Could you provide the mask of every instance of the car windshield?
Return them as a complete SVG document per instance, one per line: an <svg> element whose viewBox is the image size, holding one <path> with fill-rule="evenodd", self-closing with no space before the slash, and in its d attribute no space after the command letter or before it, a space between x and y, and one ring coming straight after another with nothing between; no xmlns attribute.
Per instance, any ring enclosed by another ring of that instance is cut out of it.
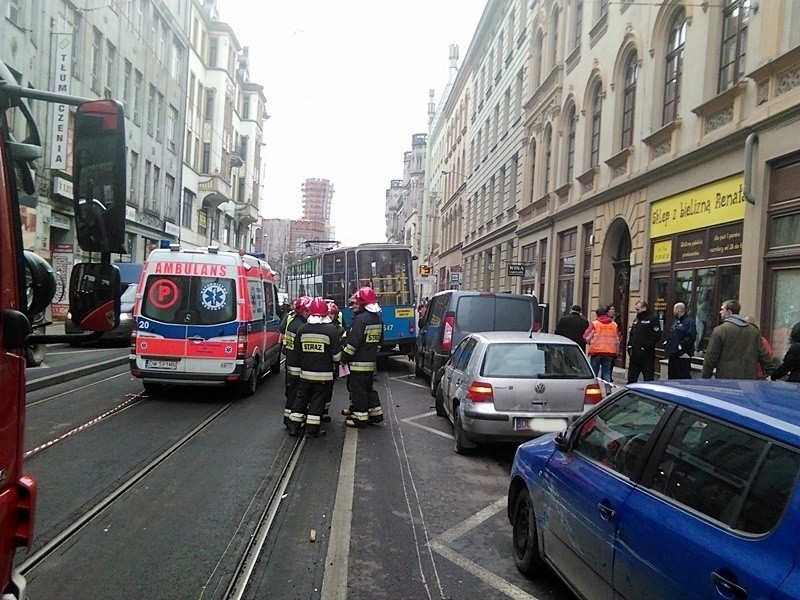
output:
<svg viewBox="0 0 800 600"><path fill-rule="evenodd" d="M486 377L560 379L588 379L594 376L588 363L580 348L565 344L520 342L522 343L497 343L488 345L480 374Z"/></svg>

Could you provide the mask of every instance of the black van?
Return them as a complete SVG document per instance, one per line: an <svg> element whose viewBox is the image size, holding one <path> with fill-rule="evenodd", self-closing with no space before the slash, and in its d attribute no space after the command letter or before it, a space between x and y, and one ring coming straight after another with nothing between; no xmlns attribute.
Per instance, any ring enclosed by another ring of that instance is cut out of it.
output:
<svg viewBox="0 0 800 600"><path fill-rule="evenodd" d="M449 358L451 353L465 336L474 332L497 331L538 331L541 327L540 307L535 296L519 294L449 290L437 293L430 299L416 339L415 354L415 373L417 377L429 377L431 382L431 392L435 393L441 369Z"/></svg>

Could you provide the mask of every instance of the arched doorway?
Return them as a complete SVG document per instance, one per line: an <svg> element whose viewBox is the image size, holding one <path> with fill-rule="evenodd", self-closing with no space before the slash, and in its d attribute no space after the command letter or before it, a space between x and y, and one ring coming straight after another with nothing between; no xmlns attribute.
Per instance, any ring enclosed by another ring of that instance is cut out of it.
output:
<svg viewBox="0 0 800 600"><path fill-rule="evenodd" d="M604 251L603 269L601 273L601 289L603 293L601 303L613 303L617 310L616 321L619 327L621 335L620 349L615 365L622 368L626 367L628 322L630 287L630 257L632 246L630 231L626 222L619 217L613 221L608 230ZM604 279L610 283L609 287L602 283ZM606 279L605 274L613 275L612 277Z"/></svg>

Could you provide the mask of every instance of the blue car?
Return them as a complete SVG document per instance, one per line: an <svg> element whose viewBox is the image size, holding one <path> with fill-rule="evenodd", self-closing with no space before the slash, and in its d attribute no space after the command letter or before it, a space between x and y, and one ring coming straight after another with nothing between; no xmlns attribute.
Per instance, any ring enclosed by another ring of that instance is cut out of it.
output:
<svg viewBox="0 0 800 600"><path fill-rule="evenodd" d="M769 598L775 600L800 599L800 494L797 487L800 468L800 384L768 381L685 380L634 384L622 389L576 420L565 432L540 437L519 446L513 463L508 498L508 515L513 527L513 550L517 569L532 578L551 567L579 597L596 600L616 598L662 600Z"/></svg>

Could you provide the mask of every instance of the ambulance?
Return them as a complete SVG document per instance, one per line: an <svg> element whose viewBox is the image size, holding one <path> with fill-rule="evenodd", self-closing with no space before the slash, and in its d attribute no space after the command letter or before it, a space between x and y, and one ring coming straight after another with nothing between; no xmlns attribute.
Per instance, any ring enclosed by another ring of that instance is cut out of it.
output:
<svg viewBox="0 0 800 600"><path fill-rule="evenodd" d="M259 381L265 373L279 373L281 359L279 325L280 319L276 275L264 260L242 253L222 251L215 247L184 249L174 243L170 248L153 250L144 265L133 310L134 328L131 340L130 366L132 375L141 379L148 394L157 394L166 385L193 385L228 386L247 396L254 394Z"/></svg>

